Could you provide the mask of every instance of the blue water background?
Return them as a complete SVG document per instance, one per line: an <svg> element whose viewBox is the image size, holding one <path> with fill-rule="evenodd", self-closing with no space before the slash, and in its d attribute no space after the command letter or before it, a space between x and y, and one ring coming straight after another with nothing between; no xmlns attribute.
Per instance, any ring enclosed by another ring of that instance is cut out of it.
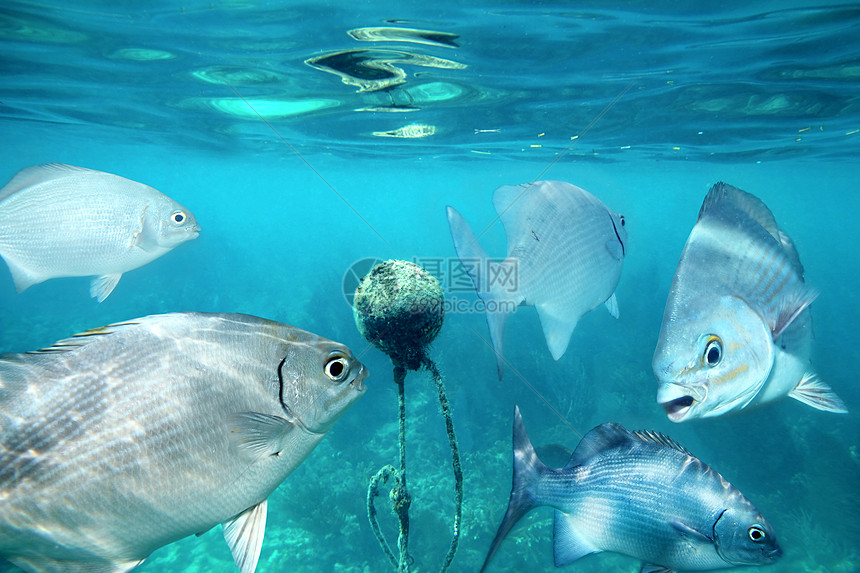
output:
<svg viewBox="0 0 860 573"><path fill-rule="evenodd" d="M630 243L618 294L620 321L600 307L580 321L566 354L556 363L548 353L534 308L520 308L507 324L506 359L581 433L606 420L668 433L737 486L772 522L786 555L766 572L845 572L860 569L860 391L857 384L858 177L860 12L854 4L740 3L715 7L674 3L472 3L370 3L208 2L199 4L78 2L74 6L9 2L0 7L0 180L29 165L56 161L108 171L151 185L192 209L204 229L198 239L125 276L102 305L89 298L86 278L54 279L16 295L9 272L0 271L0 351L29 351L91 327L154 313L186 310L248 313L289 323L350 345L371 370L367 394L339 421L321 445L269 499L268 526L258 571L391 571L366 522L365 495L368 479L383 465L396 462L396 393L389 360L360 339L342 289L349 265L366 257L448 262L454 255L443 207L453 204L478 232L494 222L491 194L497 186L550 178L568 181L588 189L627 218ZM816 371L843 397L851 413L840 416L817 411L790 399L732 417L672 425L655 402L656 383L649 366L674 268L708 188L720 179L761 197L796 243L809 283L822 292L813 305ZM579 438L510 369L499 383L483 314L450 313L432 351L448 386L466 479L462 537L452 571L477 571L508 503L512 406L519 403L533 442L574 447ZM413 498L410 548L418 571L436 571L447 549L454 500L450 457L432 383L424 372L407 377L409 482ZM449 59L468 66L458 70L406 66L407 84L391 93L357 93L338 78L303 65L304 59L334 50L381 47L351 40L348 29L382 24L459 33L458 48L386 42L385 48ZM491 571L552 571L552 510L541 507L522 520L496 554ZM229 552L218 528L156 551L139 571L233 571ZM568 571L638 571L637 561L602 553L569 566ZM373 136L411 124L434 125L437 133L417 140ZM490 256L505 255L505 233L497 221L481 238ZM354 111L406 102L409 92L416 111ZM262 111L270 125L243 107L233 88ZM383 496L377 501L390 540L395 536ZM446 283L447 297L474 298Z"/></svg>

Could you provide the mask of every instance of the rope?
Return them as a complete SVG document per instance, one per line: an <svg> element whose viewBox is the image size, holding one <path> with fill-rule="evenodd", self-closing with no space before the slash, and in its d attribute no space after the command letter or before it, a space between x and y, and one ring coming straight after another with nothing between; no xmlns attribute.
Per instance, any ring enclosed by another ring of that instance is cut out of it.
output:
<svg viewBox="0 0 860 573"><path fill-rule="evenodd" d="M411 499L406 486L405 445L405 410L404 387L406 369L396 364L394 370L394 379L398 386L400 469L387 465L380 469L371 479L368 487L367 502L368 517L373 531L380 546L396 570L402 573L408 573L412 560L408 553L409 516L408 511L411 504ZM395 556L380 530L374 500L379 494L379 488L385 486L391 478L394 482L389 495L393 510L397 516L399 521L398 549L399 559Z"/></svg>
<svg viewBox="0 0 860 573"><path fill-rule="evenodd" d="M406 486L406 455L405 442L406 420L404 383L407 369L395 362L394 371L394 379L398 386L399 418L399 439L400 469L387 464L371 478L368 488L367 503L368 516L374 533L381 547L397 572L408 573L412 560L408 553L409 516L408 511L412 501ZM463 479L458 446L455 435L450 407L441 375L436 365L428 358L424 357L421 363L431 374L437 387L442 414L445 421L452 457L452 464L455 481L455 513L453 523L453 535L449 549L439 573L444 573L451 564L458 546L462 515L463 487ZM398 549L399 558L395 556L380 530L374 500L379 494L379 489L387 484L389 480L394 480L389 495L393 510L399 519Z"/></svg>
<svg viewBox="0 0 860 573"><path fill-rule="evenodd" d="M442 414L445 421L452 457L452 464L455 482L455 513L453 523L453 534L449 549L440 571L445 572L452 562L458 546L462 513L463 489L463 479L458 446L454 430L452 417L442 378L436 365L426 357L423 364L430 372L437 387Z"/></svg>

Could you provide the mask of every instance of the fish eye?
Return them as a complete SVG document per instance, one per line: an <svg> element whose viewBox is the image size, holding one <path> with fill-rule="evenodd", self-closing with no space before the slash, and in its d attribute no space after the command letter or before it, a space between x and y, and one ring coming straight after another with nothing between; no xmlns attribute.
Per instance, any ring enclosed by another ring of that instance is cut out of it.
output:
<svg viewBox="0 0 860 573"><path fill-rule="evenodd" d="M339 356L335 356L327 361L324 368L325 374L333 381L338 382L344 379L348 370L348 363L345 357Z"/></svg>
<svg viewBox="0 0 860 573"><path fill-rule="evenodd" d="M749 537L752 541L757 543L765 540L766 536L766 532L761 526L757 525L753 525L748 529L748 533Z"/></svg>
<svg viewBox="0 0 860 573"><path fill-rule="evenodd" d="M620 221L621 226L624 227L626 223L626 220L624 216L623 215L619 215Z"/></svg>
<svg viewBox="0 0 860 573"><path fill-rule="evenodd" d="M717 336L711 336L707 343L703 357L704 363L711 367L718 365L722 357L722 342Z"/></svg>
<svg viewBox="0 0 860 573"><path fill-rule="evenodd" d="M181 211L175 211L171 216L171 221L176 224L180 224L184 222L187 218L186 214Z"/></svg>

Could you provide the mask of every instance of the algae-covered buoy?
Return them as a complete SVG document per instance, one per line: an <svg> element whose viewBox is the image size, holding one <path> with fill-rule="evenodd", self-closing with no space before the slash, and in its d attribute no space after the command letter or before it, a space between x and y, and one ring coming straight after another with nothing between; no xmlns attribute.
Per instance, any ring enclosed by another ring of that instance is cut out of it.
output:
<svg viewBox="0 0 860 573"><path fill-rule="evenodd" d="M376 266L361 281L356 291L353 306L354 316L357 327L362 336L383 352L390 356L395 365L411 370L419 370L426 356L426 349L441 330L444 316L444 295L437 279L427 271L414 263L397 260L390 260Z"/></svg>
<svg viewBox="0 0 860 573"><path fill-rule="evenodd" d="M452 561L457 548L462 514L463 482L458 449L449 405L440 372L428 355L429 346L441 330L444 316L444 293L435 277L419 265L401 260L389 260L375 266L359 283L353 303L354 318L359 331L365 339L390 357L394 366L394 381L398 384L400 467L385 466L372 477L368 486L367 505L369 521L382 549L396 570L403 573L408 572L413 559L408 554L409 520L408 511L412 501L406 485L405 437L406 417L404 383L407 370L427 369L436 385L452 455L452 465L455 481L455 511L451 544L440 571L446 571ZM379 488L386 485L389 480L393 481L389 496L392 508L400 523L398 542L399 558L395 556L382 534L376 518L375 498L379 496Z"/></svg>

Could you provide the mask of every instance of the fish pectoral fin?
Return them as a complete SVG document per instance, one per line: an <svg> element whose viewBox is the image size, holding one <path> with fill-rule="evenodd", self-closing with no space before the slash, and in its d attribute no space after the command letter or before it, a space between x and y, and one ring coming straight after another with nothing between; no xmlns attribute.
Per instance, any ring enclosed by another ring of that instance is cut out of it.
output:
<svg viewBox="0 0 860 573"><path fill-rule="evenodd" d="M225 539L230 549L235 562L241 573L254 573L260 554L265 531L267 512L267 499L246 510L232 519L223 523L222 526Z"/></svg>
<svg viewBox="0 0 860 573"><path fill-rule="evenodd" d="M141 213L140 220L140 227L132 236L132 247L137 247L145 251L151 251L155 249L159 246L158 237L158 226L157 222L153 220L154 216L150 213L146 205Z"/></svg>
<svg viewBox="0 0 860 573"><path fill-rule="evenodd" d="M539 316L547 345L554 359L557 360L564 354L567 348L572 334L578 322L578 317L569 318L562 315L554 309L546 305L537 304L536 306Z"/></svg>
<svg viewBox="0 0 860 573"><path fill-rule="evenodd" d="M669 523L673 528L683 536L691 538L704 543L712 544L713 540L705 534L689 525L678 521L673 521Z"/></svg>
<svg viewBox="0 0 860 573"><path fill-rule="evenodd" d="M623 261L624 255L624 250L622 245L619 241L617 237L611 239L606 241L605 246L610 255L617 261Z"/></svg>
<svg viewBox="0 0 860 573"><path fill-rule="evenodd" d="M576 521L572 515L556 510L554 514L554 560L557 567L564 566L590 554L603 551L582 535L576 530Z"/></svg>
<svg viewBox="0 0 860 573"><path fill-rule="evenodd" d="M772 337L775 342L788 327L817 297L819 292L814 289L805 287L796 292L793 296L786 297L779 309L775 324L772 330Z"/></svg>
<svg viewBox="0 0 860 573"><path fill-rule="evenodd" d="M640 573L675 573L675 570L666 567L661 565L651 564L647 563L643 563L640 569Z"/></svg>
<svg viewBox="0 0 860 573"><path fill-rule="evenodd" d="M789 392L789 396L805 404L820 410L836 413L847 413L847 409L844 403L833 390L814 373L806 373L795 388Z"/></svg>
<svg viewBox="0 0 860 573"><path fill-rule="evenodd" d="M617 301L614 291L612 294L604 303L609 313L613 318L618 319L620 315L619 314L619 310Z"/></svg>
<svg viewBox="0 0 860 573"><path fill-rule="evenodd" d="M111 293L118 283L123 273L112 274L102 275L94 278L91 283L90 290L90 296L97 299L100 302L104 301Z"/></svg>
<svg viewBox="0 0 860 573"><path fill-rule="evenodd" d="M253 461L270 456L278 456L283 448L284 436L295 427L293 423L281 417L255 412L244 412L233 416L230 432L231 437L241 453L247 455Z"/></svg>

